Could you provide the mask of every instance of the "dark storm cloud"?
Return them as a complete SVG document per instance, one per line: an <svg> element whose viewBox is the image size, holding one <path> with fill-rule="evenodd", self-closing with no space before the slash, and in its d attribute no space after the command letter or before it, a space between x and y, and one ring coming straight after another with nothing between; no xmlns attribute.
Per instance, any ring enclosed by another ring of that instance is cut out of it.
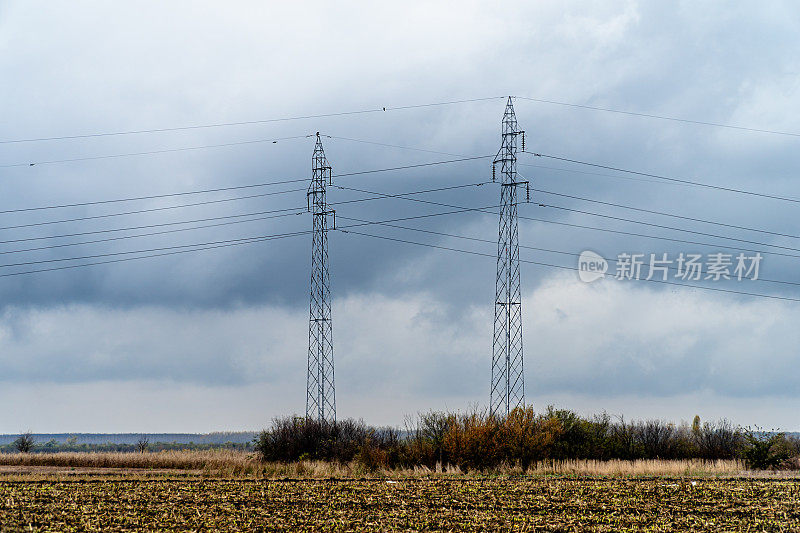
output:
<svg viewBox="0 0 800 533"><path fill-rule="evenodd" d="M597 6L549 4L516 5L514 19L477 5L315 5L241 4L218 9L193 4L137 6L9 3L0 7L1 140L253 120L510 94L775 130L800 131L800 120L790 111L798 105L797 14L791 3L753 6L630 3ZM4 345L20 357L3 362L5 379L28 382L165 379L214 386L277 379L302 371L311 239L304 236L222 249L0 279L0 298L6 310ZM330 235L333 288L343 306L369 305L377 298L396 321L336 325L340 385L368 396L378 383L427 398L484 399L490 331L476 310L491 310L495 264L487 258L336 232ZM663 338L656 328L638 340L625 323L586 324L581 334L569 330L570 320L597 295L585 293L573 308L553 302L569 318L541 342L528 335L530 390L545 394L689 394L710 390L722 396L797 394L796 386L777 371L746 379L760 353L779 353L781 372L791 364L790 331L780 322L732 367L722 365L732 326L700 327L672 358L647 357L647 346ZM733 187L796 197L797 138L744 132L517 100L515 110L531 151ZM471 156L497 152L503 99L475 103L319 119L153 134L0 145L0 164L39 162L321 133L335 174L447 159L451 156L342 140L350 138ZM312 138L163 154L1 168L0 210L250 184L310 176ZM766 249L765 243L800 249L797 239L685 221L535 192L533 204L519 206L522 216L711 243L715 246L670 242L522 220L521 243L538 248L576 253L588 248L611 258L622 252L658 253ZM522 154L518 172L538 189L800 236L794 204L686 186ZM223 216L305 205L303 190L291 194L64 224L0 230L0 241L47 236L46 240L0 244L0 265L122 252L310 229L310 216L301 215L193 231L21 253L16 249L94 239L56 235ZM492 170L484 160L335 179L335 185L392 193L487 181ZM0 227L231 197L246 191L39 212L0 214ZM345 217L380 220L434 213L449 208L389 199L336 206L339 226L351 223ZM421 219L399 224L493 241L497 231L495 216L473 213ZM493 254L494 244L371 226L365 232ZM497 204L498 185L429 194L418 198L471 207ZM554 205L754 241L745 243L648 227L538 205ZM761 277L799 282L793 257L765 255ZM524 265L522 286L528 295L548 284L554 270ZM523 248L522 259L575 266L574 256ZM575 376L547 366L542 358L567 350ZM711 300L732 315L751 312L751 299ZM796 286L752 284L747 290L800 297ZM571 344L611 326L618 334L578 347ZM80 263L76 261L0 267L0 273ZM332 188L331 203L362 197L362 193ZM134 317L154 332L135 336L126 325ZM79 309L87 331L72 335L79 327L63 309ZM291 322L301 332L289 348L281 334ZM256 309L282 316L284 321L241 316ZM651 287L650 298L669 298L675 289ZM617 298L647 307L623 286ZM526 303L526 321L549 311ZM368 401L342 395L353 409L367 409ZM663 329L685 339L673 316ZM352 309L338 313L363 322L365 314ZM414 322L422 306L439 313ZM597 361L588 374L580 365ZM271 367L269 376L251 370Z"/></svg>
<svg viewBox="0 0 800 533"><path fill-rule="evenodd" d="M526 46L539 47L538 38L527 36L513 53L523 59L512 80L501 84L505 92L540 95L537 73L545 72L554 97L619 108L652 110L725 122L744 113L757 91L769 91L785 77L787 56L771 47L756 54L752 32L741 34L746 21L731 17L723 24L702 13L629 6L585 16L570 15L544 34L561 38L567 48L534 61L525 52ZM208 87L201 82L212 75L198 64L181 65L176 38L158 23L149 28L168 50L162 60L148 64L124 39L111 40L111 50L98 50L93 40L70 31L73 69L57 63L69 53L25 38L9 25L10 41L20 51L41 56L52 68L32 70L11 54L5 66L12 76L43 91L48 84L63 88L39 100L16 85L6 88L15 104L10 123L24 127L3 132L6 138L49 132L91 131L220 121L214 88L228 94L235 88L218 81ZM307 286L308 239L299 238L76 271L51 272L30 280L14 277L0 281L0 293L5 303L45 305L73 302L130 305L229 306L238 303L291 303L303 298ZM730 149L744 134L517 101L518 117L533 150L626 167L692 177L711 183L751 185L767 154L772 167L762 186L788 173L797 161L792 139L747 137L762 146L757 154ZM95 199L262 182L285 176L300 177L309 175L312 139L205 151L8 169L5 206L40 205L53 201ZM503 100L491 102L334 119L57 143L3 146L4 161L37 161L208 144L315 132L472 155L496 151ZM705 218L774 229L790 219L789 206L733 195L694 188L555 171L530 165L589 170L593 169L522 155L519 172L541 189L636 206L653 205L672 213L703 213ZM429 253L412 246L337 235L333 253L337 289L347 291L378 287L391 292L394 285L385 281L394 264ZM221 228L36 252L33 260L48 260L303 230L311 225L306 215ZM288 195L161 213L4 232L8 236L36 236L201 218L303 205L303 192ZM338 179L342 185L394 193L487 179L490 166L485 162ZM548 226L523 231L523 241L576 251L600 243L606 256L630 250L676 252L685 246ZM281 106L263 96L237 102L235 118L249 119L375 106L375 97L343 96L347 78L328 77L329 95ZM336 173L448 158L441 156L326 138L327 151ZM451 287L445 297L477 302L454 285L471 286L485 282L485 275L455 267L462 260L454 256L418 278L420 286ZM444 209L402 201L378 201L339 207L339 214L373 220L410 216ZM468 223L480 238L495 238L492 217L465 214L425 220L424 227L459 233ZM497 187L486 187L480 191L431 195L430 199L458 205L489 205L497 203ZM627 225L535 206L522 206L523 214L617 228ZM388 92L379 99L393 103L425 101L431 92L404 87ZM536 201L602 213L616 210L535 192ZM128 70L113 60L116 56L134 61L143 80L136 90L127 87ZM235 89L253 95L265 75L251 68ZM785 259L770 257L764 268L776 278L793 274ZM10 224L57 219L56 212L4 216ZM70 210L68 216L113 212L114 206ZM219 51L203 60L204 67L226 70ZM358 198L360 193L332 190L330 200ZM627 212L635 218L661 223L675 220ZM675 35L652 30L666 22L675 26ZM597 84L581 91L579 79L595 79ZM753 239L750 233L725 230L722 234ZM136 202L141 209L170 202ZM183 32L206 24L200 17ZM89 24L94 17L78 16L78 24ZM413 235L426 242L436 242L437 237ZM774 237L755 234L756 240L775 241ZM292 77L311 76L299 67ZM567 58L578 62L575 69L567 69ZM450 99L451 94L438 92L437 99ZM228 43L231 54L242 43ZM191 101L201 112L189 113ZM500 45L493 54L507 53ZM477 249L492 252L491 244ZM309 54L307 46L295 53Z"/></svg>

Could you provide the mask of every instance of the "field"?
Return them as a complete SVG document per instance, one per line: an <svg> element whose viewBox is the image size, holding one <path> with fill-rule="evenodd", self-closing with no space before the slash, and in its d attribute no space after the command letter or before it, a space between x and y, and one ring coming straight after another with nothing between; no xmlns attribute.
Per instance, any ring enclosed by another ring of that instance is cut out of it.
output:
<svg viewBox="0 0 800 533"><path fill-rule="evenodd" d="M62 479L18 481L0 481L0 520L3 530L119 530L166 529L220 531L243 530L385 531L564 530L624 531L629 530L668 531L678 529L698 531L744 530L757 531L800 530L800 482L791 479L641 478L584 478L568 477L474 478L458 477L412 477L397 479L269 480L265 479Z"/></svg>
<svg viewBox="0 0 800 533"><path fill-rule="evenodd" d="M249 453L225 450L142 453L0 454L0 531L141 530L193 530L216 531L255 530L372 531L575 530L614 531L637 530L662 531L678 530L709 531L732 530L771 531L800 531L800 479L795 472L748 472L740 461L570 461L537 464L524 472L513 466L482 472L466 472L450 467L364 471L358 463L338 464L321 461L262 463Z"/></svg>

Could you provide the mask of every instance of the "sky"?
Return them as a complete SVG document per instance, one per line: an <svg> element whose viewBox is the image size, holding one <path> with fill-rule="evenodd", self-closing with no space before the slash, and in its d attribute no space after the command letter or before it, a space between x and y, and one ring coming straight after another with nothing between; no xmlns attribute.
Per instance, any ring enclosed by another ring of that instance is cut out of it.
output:
<svg viewBox="0 0 800 533"><path fill-rule="evenodd" d="M800 141L800 65L800 13L792 2L508 2L501 8L478 2L226 2L0 2L0 400L5 406L0 432L190 432L260 430L275 417L304 413L311 246L310 234L115 263L183 246L311 230L311 216L303 211L315 133L319 132L335 177L328 193L340 225L436 214L398 224L434 233L371 224L360 232L477 253L470 254L337 231L329 233L338 417L396 426L427 409L465 410L488 405L499 186L491 183L491 161L500 146L502 113L510 95L530 153L519 153L519 177L531 183L531 202L519 205L526 400L540 410L551 404L587 415L604 412L629 419L714 420L800 431L800 389L794 376L799 360L800 278L797 274ZM587 249L612 260L621 255L762 254L758 279L666 284L616 278L613 260L605 277L589 284L578 279L578 254ZM413 198L482 210L441 215L452 208L394 198L354 202L357 198L440 189ZM738 129L590 109L600 108L734 126ZM226 191L57 207L231 187ZM380 172L357 173L480 156L484 158ZM704 183L706 187L655 178L646 174ZM562 159L642 172L632 174Z"/></svg>

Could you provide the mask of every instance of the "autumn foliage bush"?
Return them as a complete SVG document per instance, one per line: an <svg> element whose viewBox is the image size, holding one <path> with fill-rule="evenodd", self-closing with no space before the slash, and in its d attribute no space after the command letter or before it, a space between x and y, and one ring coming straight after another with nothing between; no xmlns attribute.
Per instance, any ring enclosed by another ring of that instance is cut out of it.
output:
<svg viewBox="0 0 800 533"><path fill-rule="evenodd" d="M476 410L464 413L429 412L420 415L402 431L369 427L362 421L321 422L298 417L276 419L271 428L262 432L255 443L262 460L287 462L306 459L337 461L343 463L354 461L366 469L424 466L434 468L448 465L466 471L485 470L503 466L517 466L525 469L538 463L586 459L590 460L689 459L716 460L744 458L752 446L745 432L724 420L714 423L676 425L658 420L635 421L615 420L606 414L585 418L571 411L550 407L538 414L532 407L517 408L506 416L493 416ZM800 455L800 443L794 441L796 455Z"/></svg>

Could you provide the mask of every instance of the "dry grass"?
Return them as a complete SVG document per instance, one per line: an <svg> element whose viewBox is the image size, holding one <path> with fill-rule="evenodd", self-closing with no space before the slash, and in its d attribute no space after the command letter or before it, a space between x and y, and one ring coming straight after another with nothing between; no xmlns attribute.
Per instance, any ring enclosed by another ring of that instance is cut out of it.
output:
<svg viewBox="0 0 800 533"><path fill-rule="evenodd" d="M560 462L543 462L529 469L526 473L536 475L577 475L600 476L701 476L740 475L746 470L744 464L737 460L719 460L713 461L691 460L637 460L633 461L617 460L600 461L596 460L572 460Z"/></svg>
<svg viewBox="0 0 800 533"><path fill-rule="evenodd" d="M381 469L368 473L355 462L340 464L321 461L302 461L290 463L263 463L259 475L268 478L307 478L311 479L363 477L409 478L420 477L517 476L552 476L619 477L770 477L792 478L800 477L800 471L748 471L740 460L703 461L699 460L637 460L633 461L613 460L606 461L586 460L570 460L559 462L542 462L526 470L514 465L505 465L498 468L484 471L463 471L457 466L437 464L434 470L421 465L411 468Z"/></svg>
<svg viewBox="0 0 800 533"><path fill-rule="evenodd" d="M795 465L792 469L769 471L748 470L742 460L637 460L633 461L615 460L602 461L592 460L571 460L560 462L543 462L527 470L524 474L533 475L598 476L605 477L740 477L763 478L800 478L800 470Z"/></svg>
<svg viewBox="0 0 800 533"><path fill-rule="evenodd" d="M649 460L621 461L572 460L559 462L543 462L524 470L516 465L505 465L495 469L483 471L462 471L459 467L438 464L432 469L424 466L368 471L355 461L345 464L323 461L300 461L288 463L262 463L251 453L229 450L187 450L144 453L96 453L64 452L48 454L0 454L0 473L4 479L19 476L77 476L198 475L220 477L240 477L312 479L373 477L399 478L448 476L455 477L481 475L498 476L550 476L631 477L654 476L679 477L798 477L798 471L773 473L747 471L741 461L729 460L708 461L690 460Z"/></svg>
<svg viewBox="0 0 800 533"><path fill-rule="evenodd" d="M25 454L0 454L0 466L51 467L82 468L104 468L150 470L192 470L215 475L242 475L253 474L260 470L261 465L254 455L246 452L231 450L172 450L146 453L102 452L68 452Z"/></svg>

